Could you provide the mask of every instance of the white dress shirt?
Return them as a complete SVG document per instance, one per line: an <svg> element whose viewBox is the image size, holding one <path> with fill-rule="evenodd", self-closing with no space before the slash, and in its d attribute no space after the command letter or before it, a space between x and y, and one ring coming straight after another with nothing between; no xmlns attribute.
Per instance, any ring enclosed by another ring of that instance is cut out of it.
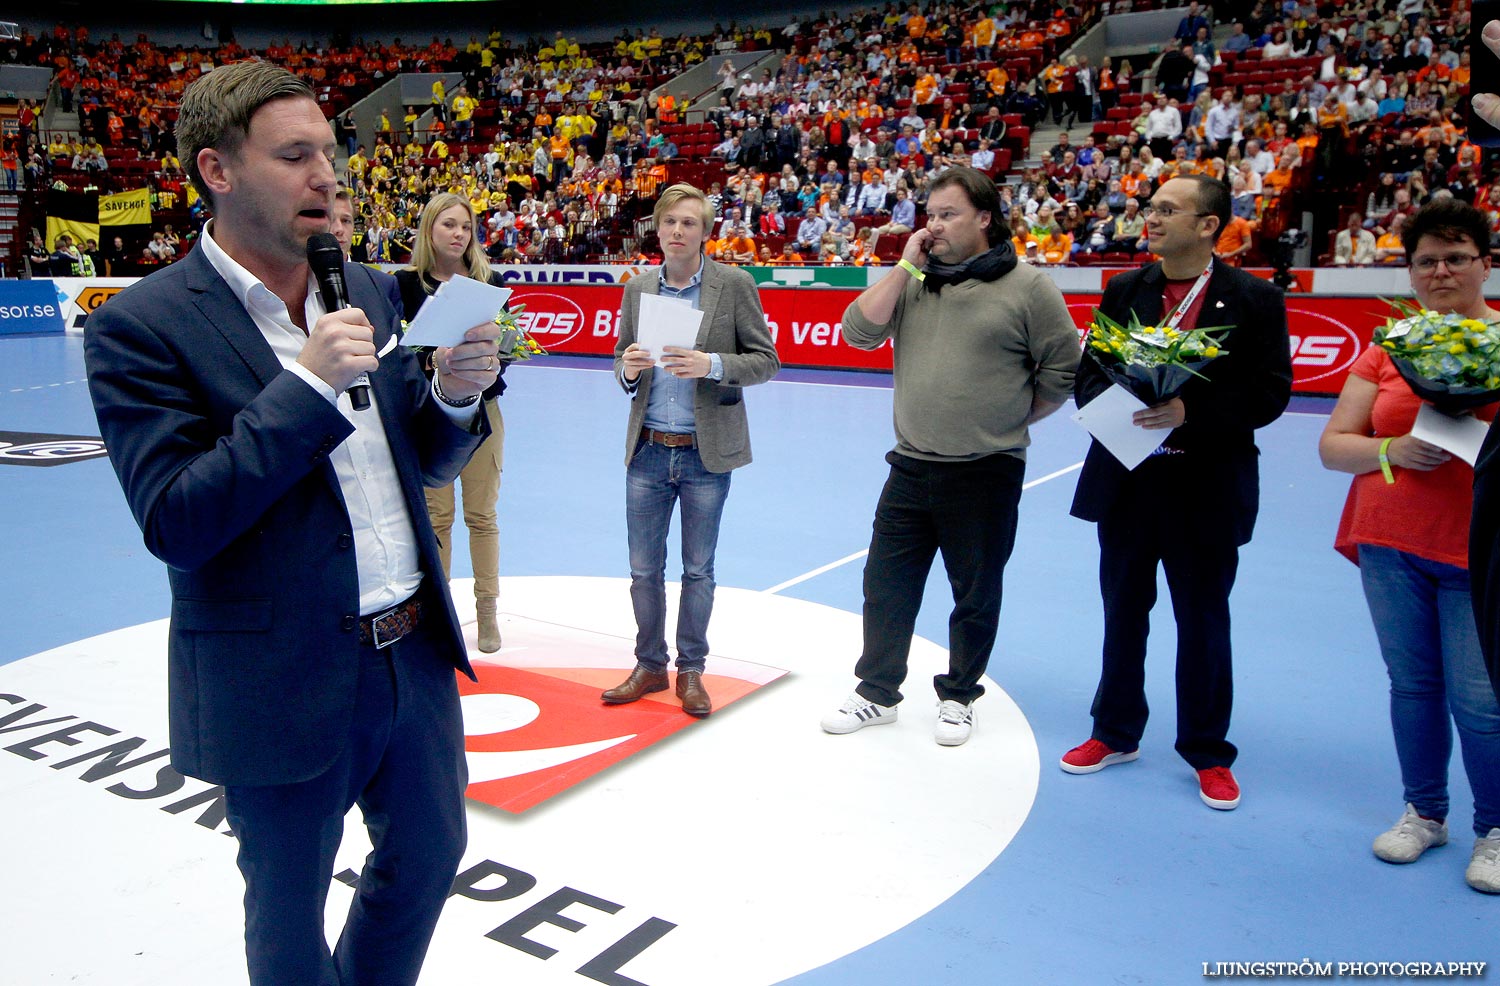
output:
<svg viewBox="0 0 1500 986"><path fill-rule="evenodd" d="M338 408L355 430L329 454L349 517L353 536L362 616L381 612L413 595L422 580L418 544L372 389L370 409L354 411L347 393L341 394L297 361L309 337L292 321L285 303L214 242L211 222L201 237L205 258L228 284L274 352L279 362ZM309 327L326 313L310 272L304 316ZM439 400L438 404L459 425L473 421L479 401L471 408L451 408Z"/></svg>
<svg viewBox="0 0 1500 986"><path fill-rule="evenodd" d="M1159 109L1152 110L1148 115L1145 137L1149 140L1159 138L1176 138L1182 131L1182 119L1178 109L1170 106L1166 106Z"/></svg>

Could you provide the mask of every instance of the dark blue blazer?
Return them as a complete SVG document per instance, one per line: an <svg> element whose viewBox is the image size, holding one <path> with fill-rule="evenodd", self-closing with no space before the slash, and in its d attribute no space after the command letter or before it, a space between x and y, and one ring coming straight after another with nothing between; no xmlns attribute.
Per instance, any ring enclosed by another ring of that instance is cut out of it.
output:
<svg viewBox="0 0 1500 986"><path fill-rule="evenodd" d="M172 764L181 772L215 783L250 785L295 783L321 774L341 752L352 722L359 655L357 574L351 522L328 454L354 430L338 409L281 365L248 313L200 250L131 286L90 316L85 329L85 361L101 434L148 549L167 564L173 597L168 650ZM474 434L455 426L431 398L428 383L408 350L398 347L383 358L371 384L419 546L427 604L423 618L437 626L442 651L457 669L472 675L425 506L423 487L450 484L488 431L481 413ZM380 347L398 327L393 278L360 265L348 264L349 302L367 312Z"/></svg>
<svg viewBox="0 0 1500 986"><path fill-rule="evenodd" d="M1217 261L1198 320L1200 327L1234 326L1223 338L1225 353L1202 371L1208 379L1191 378L1180 394L1186 410L1185 423L1168 436L1166 444L1188 453L1179 464L1174 456L1149 458L1131 472L1095 440L1089 448L1072 505L1072 515L1090 521L1108 520L1115 505L1126 502L1126 484L1162 494L1164 504L1195 505L1201 515L1227 527L1236 546L1250 542L1259 504L1258 453L1253 432L1279 418L1289 401L1293 381L1284 293L1272 283ZM1156 324L1163 316L1163 295L1166 279L1158 262L1110 279L1098 308L1106 315L1126 325L1133 310L1143 324ZM1111 381L1086 349L1075 378L1075 399L1080 408L1111 387Z"/></svg>

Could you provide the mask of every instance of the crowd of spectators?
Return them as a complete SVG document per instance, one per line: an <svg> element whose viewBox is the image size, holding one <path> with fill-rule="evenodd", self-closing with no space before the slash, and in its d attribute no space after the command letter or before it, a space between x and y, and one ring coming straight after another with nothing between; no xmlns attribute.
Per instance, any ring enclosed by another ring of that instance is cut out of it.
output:
<svg viewBox="0 0 1500 986"><path fill-rule="evenodd" d="M1144 251L1140 222L1154 188L1178 173L1207 173L1232 185L1235 218L1222 234L1218 254L1230 263L1285 260L1281 234L1300 224L1302 212L1313 212L1319 233L1313 257L1332 264L1401 264L1399 222L1434 197L1450 195L1484 209L1500 232L1500 188L1494 189L1495 166L1465 137L1464 108L1470 82L1468 9L1401 0L1322 4L1260 0L1230 27L1221 44L1213 40L1208 10L1190 4L1155 72L1153 94L1107 109L1093 98L1093 129L1077 147L1065 132L1005 202L1024 207L1024 219L1011 213L1018 251L1042 262L1086 262L1106 254L1119 261ZM1060 117L1066 122L1092 119L1065 102Z"/></svg>
<svg viewBox="0 0 1500 986"><path fill-rule="evenodd" d="M737 262L874 263L882 234L904 235L916 227L929 181L948 166L967 163L999 175L1011 154L996 158L1010 120L1036 119L1041 105L995 58L1056 51L1091 12L1019 3L1000 11L954 5L896 6L738 34L716 27L713 36L660 40L654 32L587 47L560 36L528 55L494 60L489 73L468 78L428 128L410 109L399 125L384 115L374 148L355 147L348 177L371 258L397 259L412 236L412 218L435 189L467 196L487 227L487 248L497 262L580 260L599 257L639 259L651 243L635 226L663 182L680 176L686 105L703 114L690 135L712 132L712 151L688 177L701 179L720 212L713 248L718 259ZM709 54L727 37L736 52L722 63L715 89L695 102L693 94L632 88L643 74L670 77ZM734 58L774 47L788 51L769 65L739 72ZM434 108L447 94L434 91Z"/></svg>
<svg viewBox="0 0 1500 986"><path fill-rule="evenodd" d="M147 183L181 209L193 203L174 161L171 128L181 90L212 64L258 55L284 63L315 86L352 153L347 181L355 196L362 249L372 259L403 260L421 204L436 191L462 191L482 214L496 259L551 260L617 256L644 213L678 153L670 128L683 119L686 99L649 91L712 53L730 49L738 56L777 46L794 51L754 77L722 66L722 106L707 114L726 146L721 201L734 201L742 188L764 197L771 172L790 162L798 184L812 185L816 205L833 224L850 177L879 178L887 185L886 201L849 202L851 213L893 231L898 184L919 208L926 179L955 162L990 161L1006 124L996 119L984 146L957 133L985 127L984 109L1004 107L1011 78L992 58L1054 50L1086 15L1038 2L994 11L951 5L910 6L759 28L718 27L705 36L664 39L657 30L637 30L606 44L583 47L563 36L518 46L494 34L461 47L435 39L427 45L345 43L318 50L288 41L252 53L231 42L212 49L160 47L146 39L91 41L87 29L59 26L49 36L21 39L18 60L54 66L58 104L79 114L78 130L49 141L31 127L19 136L33 188L115 189ZM362 150L342 109L394 72L459 71L465 82L450 93L437 84L430 104L383 112L374 146ZM791 190L777 176L769 198L791 206ZM756 234L763 207L752 201L742 205ZM850 257L859 238L836 236L840 257ZM751 185L731 180L741 165L751 167ZM855 131L869 138L851 147Z"/></svg>
<svg viewBox="0 0 1500 986"><path fill-rule="evenodd" d="M718 212L711 250L723 262L868 264L895 259L905 235L922 225L928 185L939 172L962 163L1005 179L1002 204L1022 258L1039 263L1127 262L1145 256L1143 228L1153 189L1177 173L1208 173L1232 185L1235 219L1223 233L1220 251L1231 264L1267 259L1275 240L1315 198L1331 263L1400 262L1389 245L1394 223L1435 195L1450 194L1488 209L1500 234L1500 187L1492 190L1480 151L1464 139L1461 105L1469 80L1468 11L1402 0L1325 4L1260 0L1216 43L1210 10L1189 3L1154 73L1155 92L1146 98L1130 62L1090 64L1065 49L1103 11L1095 2L1064 6L1038 1L995 5L903 4L751 28L716 26L711 35L664 38L655 29L628 30L612 41L582 45L562 35L518 45L494 33L459 46L435 38L425 45L341 43L319 50L287 41L253 53L229 43L211 51L90 41L85 27L22 42L36 62L54 65L63 110L79 108L79 133L42 138L33 112L19 135L18 170L35 184L81 188L150 184L158 206L193 231L199 222L170 137L177 95L211 63L258 55L284 63L315 86L349 155L343 176L356 208L356 256L372 261L405 262L423 205L434 193L457 192L475 206L491 258L506 263L653 259L649 207L662 184L685 177L707 187ZM430 102L381 111L372 146L361 144L346 106L395 72L456 71L463 81L449 90L437 82ZM728 49L711 91L677 93L659 84ZM1070 129L1044 148L1029 147L1031 130L1049 119ZM1349 232L1348 214L1356 211L1366 237Z"/></svg>

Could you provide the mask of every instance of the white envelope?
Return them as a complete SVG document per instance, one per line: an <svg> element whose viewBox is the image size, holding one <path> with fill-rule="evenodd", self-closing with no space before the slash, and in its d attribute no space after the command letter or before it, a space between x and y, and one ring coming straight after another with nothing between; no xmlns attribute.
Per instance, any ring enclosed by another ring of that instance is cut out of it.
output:
<svg viewBox="0 0 1500 986"><path fill-rule="evenodd" d="M665 347L672 346L690 350L694 348L704 314L683 300L650 294L641 294L637 327L637 343L654 355L657 365L661 365Z"/></svg>
<svg viewBox="0 0 1500 986"><path fill-rule="evenodd" d="M1490 427L1489 423L1468 415L1455 418L1442 413L1424 402L1418 412L1411 434L1415 437L1452 453L1473 466Z"/></svg>
<svg viewBox="0 0 1500 986"><path fill-rule="evenodd" d="M433 346L452 347L464 342L464 333L472 327L493 321L500 314L513 290L501 288L464 276L455 276L442 284L424 303L402 337L402 344L408 346Z"/></svg>
<svg viewBox="0 0 1500 986"><path fill-rule="evenodd" d="M1072 415L1072 419L1092 435L1128 469L1132 470L1159 448L1170 434L1172 429L1146 429L1131 423L1134 412L1145 409L1146 405L1126 389L1115 384Z"/></svg>

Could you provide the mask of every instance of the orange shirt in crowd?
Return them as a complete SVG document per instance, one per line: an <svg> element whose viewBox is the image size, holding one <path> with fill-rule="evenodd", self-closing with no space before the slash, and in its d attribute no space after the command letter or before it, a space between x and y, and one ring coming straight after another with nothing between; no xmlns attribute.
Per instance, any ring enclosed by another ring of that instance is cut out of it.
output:
<svg viewBox="0 0 1500 986"><path fill-rule="evenodd" d="M1253 227L1249 221L1239 216L1233 216L1219 237L1215 250L1228 265L1239 267L1243 262L1242 248L1251 243L1253 238Z"/></svg>
<svg viewBox="0 0 1500 986"><path fill-rule="evenodd" d="M1278 196L1284 192L1290 184L1294 175L1292 169L1285 169L1279 165L1262 177L1262 194L1267 197Z"/></svg>
<svg viewBox="0 0 1500 986"><path fill-rule="evenodd" d="M1061 264L1067 261L1071 251L1073 240L1071 234L1055 231L1041 237L1037 241L1045 263L1052 264Z"/></svg>
<svg viewBox="0 0 1500 986"><path fill-rule="evenodd" d="M1405 264L1405 252L1400 236L1390 231L1377 238L1376 246L1377 250L1377 263L1396 265ZM1395 251L1382 258L1379 253L1380 250Z"/></svg>

